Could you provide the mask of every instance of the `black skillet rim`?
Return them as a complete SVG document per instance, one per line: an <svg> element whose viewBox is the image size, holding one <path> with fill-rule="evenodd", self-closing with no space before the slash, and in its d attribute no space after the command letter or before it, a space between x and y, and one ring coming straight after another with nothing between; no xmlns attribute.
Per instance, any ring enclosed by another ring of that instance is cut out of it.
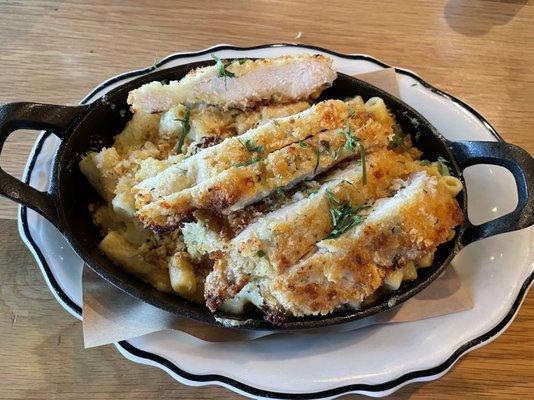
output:
<svg viewBox="0 0 534 400"><path fill-rule="evenodd" d="M529 287L534 279L534 272L524 282L510 310L496 326L484 334L462 345L445 361L439 365L425 370L413 371L393 380L379 384L372 385L364 384L354 384L313 393L285 393L268 391L255 388L224 376L214 374L204 375L192 374L183 370L164 358L137 348L126 341L119 342L115 345L133 356L152 361L169 370L186 380L197 382L219 382L251 395L270 398L321 398L340 395L356 391L381 392L391 389L415 379L434 376L445 372L464 354L474 347L496 337L513 319ZM367 55L347 55L314 46L289 44L276 44L247 47L239 47L228 45L221 45L197 52L180 53L167 57L150 67L121 75L113 78L103 83L93 90L81 103L85 103L92 95L108 85L125 78L145 74L159 68L162 64L172 60L195 55L201 55L220 50L253 50L277 47L298 47L320 51L347 59L368 61L385 68L390 68L390 66ZM59 299L69 308L72 313L81 317L82 310L61 288L51 271L41 251L33 239L29 230L27 218L27 207L21 207L19 216L23 232L40 263L48 281ZM472 113L500 142L504 141L486 119L470 106L453 96L434 87L415 74L410 71L395 67L396 72L410 77L429 90L458 104ZM25 184L29 182L37 157L46 139L51 133L45 132L41 137L33 152L32 158L25 174L24 178Z"/></svg>

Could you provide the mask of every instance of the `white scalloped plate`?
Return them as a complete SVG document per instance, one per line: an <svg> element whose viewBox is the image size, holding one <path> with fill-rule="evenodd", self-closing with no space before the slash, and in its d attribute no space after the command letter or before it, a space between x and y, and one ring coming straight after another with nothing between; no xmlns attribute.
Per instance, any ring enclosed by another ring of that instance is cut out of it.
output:
<svg viewBox="0 0 534 400"><path fill-rule="evenodd" d="M253 341L230 343L206 343L181 332L165 331L118 343L116 347L129 360L162 368L181 383L197 386L216 384L253 398L333 398L346 393L358 393L373 396L386 395L411 382L432 380L440 377L464 354L495 339L512 321L534 278L534 227L497 236L472 244L462 250L453 261L456 270L473 295L475 306L472 310L414 322L373 326L354 332L312 336L278 335ZM81 318L81 280L82 262L55 228L42 217L31 210L21 206L19 216L19 230L22 238L34 255L52 292L63 307L77 318ZM447 138L453 140L502 140L489 123L470 106L434 88L412 72L397 68L401 98L428 119ZM327 54L334 59L334 69L347 74L363 73L389 67L383 63L366 55L343 55L315 47L291 45L270 45L248 48L221 45L198 52L173 54L151 67L123 74L104 82L87 96L81 103L92 102L111 89L152 70L208 59L213 52L220 57L265 57L306 52ZM465 174L472 222L479 223L511 212L517 203L515 184L511 174L500 167L481 165L467 169ZM46 189L54 157L59 141L53 134L42 133L34 146L24 173L24 180L40 190Z"/></svg>

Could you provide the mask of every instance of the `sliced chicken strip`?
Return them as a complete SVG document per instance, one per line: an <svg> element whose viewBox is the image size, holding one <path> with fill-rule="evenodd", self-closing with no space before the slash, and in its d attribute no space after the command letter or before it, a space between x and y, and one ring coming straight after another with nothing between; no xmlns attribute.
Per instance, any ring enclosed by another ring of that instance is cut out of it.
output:
<svg viewBox="0 0 534 400"><path fill-rule="evenodd" d="M316 251L295 265L268 278L263 284L267 299L271 299L269 315L275 320L286 313L296 316L326 314L346 304L358 304L375 291L382 284L385 274L395 265L402 265L408 261L418 261L435 252L438 245L447 241L454 229L462 220L462 211L441 178L428 175L425 171L412 175L408 185L391 198L378 201L363 223L354 227L339 238L325 240L318 243Z"/></svg>
<svg viewBox="0 0 534 400"><path fill-rule="evenodd" d="M237 137L228 138L221 143L203 150L155 176L136 185L133 190L136 195L136 204L137 208L163 197L192 186L204 180L232 167L232 165L245 162L252 157L268 154L292 143L298 142L325 130L335 129L345 124L349 115L349 108L346 102L335 100L330 100L318 104L306 110L294 115L276 119L257 128L252 129ZM364 110L361 106L359 119L363 119Z"/></svg>
<svg viewBox="0 0 534 400"><path fill-rule="evenodd" d="M165 86L160 82L152 82L130 92L127 100L134 111L157 112L165 111L178 104L191 104L202 103L229 108L246 108L260 102L288 103L317 97L324 88L331 86L337 75L332 68L332 59L321 55L299 55L255 60L235 61L225 65L223 61L220 64L197 69L190 72L179 81L172 81Z"/></svg>
<svg viewBox="0 0 534 400"><path fill-rule="evenodd" d="M266 105L244 110L236 109L224 110L219 107L213 106L200 105L190 108L190 131L186 137L193 142L206 141L206 138L211 138L211 141L217 143L216 139L220 142L226 138L243 134L248 130L264 124L270 120L296 114L309 108L310 104L305 101L281 105Z"/></svg>
<svg viewBox="0 0 534 400"><path fill-rule="evenodd" d="M324 132L298 143L292 144L270 154L265 159L253 158L242 165L233 167L191 188L164 197L143 207L137 212L137 216L146 226L156 230L166 230L177 226L196 209L207 209L227 214L263 198L276 189L291 187L303 180L310 178L334 166L343 160L358 154L359 146L355 144L355 137L359 138L366 149L371 152L380 148L385 148L389 142L388 135L391 128L370 118L363 126L350 133L340 129Z"/></svg>
<svg viewBox="0 0 534 400"><path fill-rule="evenodd" d="M384 149L370 155L367 160L366 185L363 184L363 170L360 163L354 162L344 169L330 176L318 192L309 197L261 217L249 226L227 244L222 255L216 255L217 258L225 258L224 264L226 271L217 270L215 274L223 273L236 278L235 284L247 281L242 277L261 276L269 272L257 267L267 263L268 270L284 271L314 249L316 243L326 238L334 229L331 216L332 202L347 203L353 207L371 203L379 198L387 197L395 180L404 179L414 171L422 169L418 161L414 161L409 155L400 154ZM209 308L215 309L218 302L223 301L217 282L222 282L216 276L208 279L215 287L206 286L206 292ZM224 294L233 295L227 289L223 288ZM234 285L234 289L240 289L238 285Z"/></svg>
<svg viewBox="0 0 534 400"><path fill-rule="evenodd" d="M195 221L184 223L181 227L187 250L195 260L209 258L214 259L227 250L231 240L249 226L264 216L302 200L317 192L320 184L316 181L306 181L289 190L275 192L260 202L252 204L240 210L227 215L215 214L208 211L197 211L193 213ZM326 181L331 174L330 173L324 177Z"/></svg>

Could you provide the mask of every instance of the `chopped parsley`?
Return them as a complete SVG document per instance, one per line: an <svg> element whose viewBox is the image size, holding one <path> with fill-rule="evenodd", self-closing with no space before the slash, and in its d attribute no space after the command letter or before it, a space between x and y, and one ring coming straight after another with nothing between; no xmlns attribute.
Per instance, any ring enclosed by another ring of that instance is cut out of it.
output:
<svg viewBox="0 0 534 400"><path fill-rule="evenodd" d="M219 77L223 77L226 79L227 77L231 78L235 78L235 74L231 72L226 69L227 64L223 63L223 61L218 57L214 54L212 54L212 58L214 59L216 63L215 66L217 70L218 76Z"/></svg>
<svg viewBox="0 0 534 400"><path fill-rule="evenodd" d="M390 142L394 147L404 147L404 135L401 129L398 124L394 123L393 126L393 136Z"/></svg>
<svg viewBox="0 0 534 400"><path fill-rule="evenodd" d="M441 175L446 176L451 175L450 170L450 165L448 161L442 157L438 157L438 158L436 162L438 171ZM428 166L432 165L432 162L426 159L424 159L419 162L423 166Z"/></svg>
<svg viewBox="0 0 534 400"><path fill-rule="evenodd" d="M286 200L286 196L287 198L285 191L281 188L277 188L275 191L278 196L282 201Z"/></svg>
<svg viewBox="0 0 534 400"><path fill-rule="evenodd" d="M352 183L349 181L345 179L344 179L340 182L345 183L349 185L355 189L356 190L357 190L353 183Z"/></svg>
<svg viewBox="0 0 534 400"><path fill-rule="evenodd" d="M184 118L175 118L175 121L177 121L181 123L181 133L177 143L176 146L175 150L177 154L181 154L182 153L182 149L186 137L190 131L191 127L190 122L190 112L187 108Z"/></svg>
<svg viewBox="0 0 534 400"><path fill-rule="evenodd" d="M345 141L344 148L350 151L356 151L356 147L358 147L360 153L360 157L362 168L362 182L365 186L367 182L366 159L366 154L365 149L361 140L361 139L353 135L350 129L350 125L347 125L346 130L341 132L345 137Z"/></svg>
<svg viewBox="0 0 534 400"><path fill-rule="evenodd" d="M344 148L347 150L351 151L355 151L356 146L357 146L360 139L353 135L350 129L350 125L347 125L346 131L342 131L342 133L345 137L345 141Z"/></svg>
<svg viewBox="0 0 534 400"><path fill-rule="evenodd" d="M318 193L319 189L315 188L307 188L302 191L304 194L309 196Z"/></svg>
<svg viewBox="0 0 534 400"><path fill-rule="evenodd" d="M266 253L264 250L260 249L261 250L258 250L256 254L257 254L258 257L265 257Z"/></svg>
<svg viewBox="0 0 534 400"><path fill-rule="evenodd" d="M242 59L237 59L238 63L241 65L242 65L249 59L245 58L240 58Z"/></svg>
<svg viewBox="0 0 534 400"><path fill-rule="evenodd" d="M437 161L438 163L439 168L438 168L441 175L446 176L450 175L450 173L449 162L445 159L442 157L438 157Z"/></svg>
<svg viewBox="0 0 534 400"><path fill-rule="evenodd" d="M240 163L234 163L233 166L236 167L245 167L251 165L260 161L262 159L259 157L254 157L250 159Z"/></svg>
<svg viewBox="0 0 534 400"><path fill-rule="evenodd" d="M339 157L339 151L341 150L337 149L334 152L333 158L335 162L336 161L337 161Z"/></svg>
<svg viewBox="0 0 534 400"><path fill-rule="evenodd" d="M360 157L362 168L362 184L365 185L367 184L367 180L366 161L366 152L364 147L362 143L360 142L359 141L360 153Z"/></svg>
<svg viewBox="0 0 534 400"><path fill-rule="evenodd" d="M252 153L255 152L260 153L264 151L264 146L262 145L255 146L253 141L251 140L253 139L248 139L243 143L239 138L238 140L242 146L243 145L247 151Z"/></svg>
<svg viewBox="0 0 534 400"><path fill-rule="evenodd" d="M302 141L298 142L300 147L304 148L308 147L308 144L306 142Z"/></svg>
<svg viewBox="0 0 534 400"><path fill-rule="evenodd" d="M325 192L329 204L329 208L332 225L332 230L326 239L336 238L338 237L354 226L358 225L363 221L364 217L358 214L363 210L370 206L362 205L354 207L348 202L342 202L330 189Z"/></svg>
<svg viewBox="0 0 534 400"><path fill-rule="evenodd" d="M350 118L354 118L356 114L354 109L353 108L351 104L348 104L349 116Z"/></svg>

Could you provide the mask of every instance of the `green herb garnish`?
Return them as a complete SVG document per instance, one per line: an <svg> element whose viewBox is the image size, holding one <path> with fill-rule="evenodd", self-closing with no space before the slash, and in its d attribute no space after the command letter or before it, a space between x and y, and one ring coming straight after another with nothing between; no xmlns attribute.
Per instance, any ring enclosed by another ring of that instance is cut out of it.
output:
<svg viewBox="0 0 534 400"><path fill-rule="evenodd" d="M227 64L225 63L218 57L214 54L212 54L212 57L216 62L215 66L217 70L218 76L219 77L223 77L226 79L227 77L231 78L235 78L235 74L231 72L226 69Z"/></svg>
<svg viewBox="0 0 534 400"><path fill-rule="evenodd" d="M353 183L352 183L349 181L345 179L344 179L340 182L345 183L349 185L355 189L356 190L357 190Z"/></svg>
<svg viewBox="0 0 534 400"><path fill-rule="evenodd" d="M350 118L354 118L356 114L354 109L353 108L351 104L348 104L349 116Z"/></svg>
<svg viewBox="0 0 534 400"><path fill-rule="evenodd" d="M277 188L275 191L278 196L282 201L286 200L286 195L283 189L281 188Z"/></svg>
<svg viewBox="0 0 534 400"><path fill-rule="evenodd" d="M437 161L439 166L439 171L441 175L446 176L450 175L450 173L449 162L445 159L442 157L438 157Z"/></svg>
<svg viewBox="0 0 534 400"><path fill-rule="evenodd" d="M354 226L358 225L363 221L364 217L358 214L363 210L370 207L365 205L361 205L354 207L348 202L342 202L334 193L327 189L325 193L329 204L329 208L332 225L332 230L326 239L336 238L338 237Z"/></svg>
<svg viewBox="0 0 534 400"><path fill-rule="evenodd" d="M318 193L319 189L315 188L307 188L303 190L303 193L307 195L312 195Z"/></svg>
<svg viewBox="0 0 534 400"><path fill-rule="evenodd" d="M250 159L240 163L234 163L233 166L236 167L245 167L251 165L260 161L262 159L259 157L254 157Z"/></svg>
<svg viewBox="0 0 534 400"><path fill-rule="evenodd" d="M330 189L326 189L325 194L330 204L338 205L340 204L340 200L339 199Z"/></svg>
<svg viewBox="0 0 534 400"><path fill-rule="evenodd" d="M350 129L350 125L347 125L346 130L341 132L345 136L345 140L344 149L351 151L355 151L357 146L359 148L361 164L362 164L362 182L365 186L367 182L366 159L366 154L365 149L361 140L361 139L353 135Z"/></svg>
<svg viewBox="0 0 534 400"><path fill-rule="evenodd" d="M420 164L423 166L430 166L431 164L432 163L428 160L426 159L424 159L420 161Z"/></svg>
<svg viewBox="0 0 534 400"><path fill-rule="evenodd" d="M362 168L362 184L365 186L367 182L366 160L366 152L364 147L362 143L360 142L359 141L360 153L360 157Z"/></svg>
<svg viewBox="0 0 534 400"><path fill-rule="evenodd" d="M334 158L333 156L334 161L337 161L339 157L339 151L341 150L337 149L334 152Z"/></svg>
<svg viewBox="0 0 534 400"><path fill-rule="evenodd" d="M304 148L308 147L308 144L306 142L302 141L298 142L300 147Z"/></svg>
<svg viewBox="0 0 534 400"><path fill-rule="evenodd" d="M350 125L347 125L346 131L342 131L342 133L345 137L345 141L344 148L347 150L351 151L355 151L355 147L357 146L360 139L353 135L350 129Z"/></svg>
<svg viewBox="0 0 534 400"><path fill-rule="evenodd" d="M254 153L252 152L256 152L260 153L264 151L264 146L262 145L255 146L253 141L251 140L253 139L248 139L243 143L239 138L238 140L243 147L249 152Z"/></svg>
<svg viewBox="0 0 534 400"><path fill-rule="evenodd" d="M264 250L260 249L261 250L258 250L256 254L257 254L258 257L265 257L266 253Z"/></svg>
<svg viewBox="0 0 534 400"><path fill-rule="evenodd" d="M404 147L404 135L399 125L395 122L392 127L393 129L393 136L390 142L394 147Z"/></svg>
<svg viewBox="0 0 534 400"><path fill-rule="evenodd" d="M186 137L190 131L191 127L190 122L190 112L187 108L184 118L177 118L173 119L181 123L181 133L177 143L176 146L175 150L177 154L181 154L182 153L182 149Z"/></svg>

